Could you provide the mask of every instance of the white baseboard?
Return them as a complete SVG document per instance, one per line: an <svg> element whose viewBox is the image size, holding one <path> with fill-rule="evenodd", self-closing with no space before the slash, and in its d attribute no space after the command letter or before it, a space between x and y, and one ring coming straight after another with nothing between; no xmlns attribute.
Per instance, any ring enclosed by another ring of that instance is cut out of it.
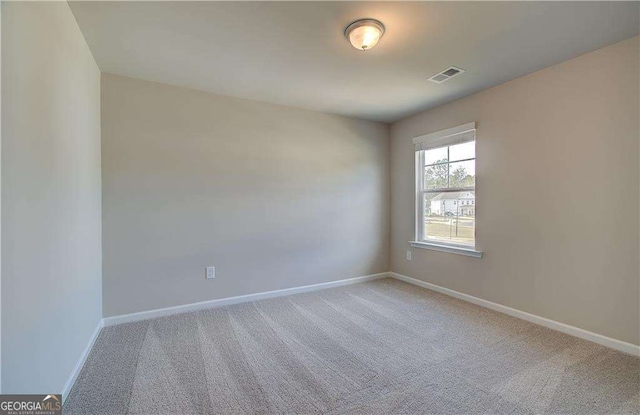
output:
<svg viewBox="0 0 640 415"><path fill-rule="evenodd" d="M219 299L187 304L183 305L140 312L103 318L104 326L109 326L161 317L177 314L191 312L209 308L217 307L247 302L313 291L369 281L381 278L388 277L389 273L381 273L358 277L323 283L272 291Z"/></svg>
<svg viewBox="0 0 640 415"><path fill-rule="evenodd" d="M623 352L637 356L640 356L640 346L618 340L559 322L522 311L506 306L436 285L400 274L390 271L389 276L396 279L459 299L530 322L586 340Z"/></svg>
<svg viewBox="0 0 640 415"><path fill-rule="evenodd" d="M64 386L62 392L62 396L63 404L66 399L82 368L101 330L104 326L103 319L101 319L98 324L91 336L89 341L82 354L76 364L72 372Z"/></svg>

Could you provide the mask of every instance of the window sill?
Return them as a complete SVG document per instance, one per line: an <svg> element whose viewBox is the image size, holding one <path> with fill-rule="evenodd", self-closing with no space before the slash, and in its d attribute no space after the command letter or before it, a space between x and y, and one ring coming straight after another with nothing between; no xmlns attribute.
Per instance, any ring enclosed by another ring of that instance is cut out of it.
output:
<svg viewBox="0 0 640 415"><path fill-rule="evenodd" d="M432 243L428 242L414 241L409 241L410 245L415 248L427 249L456 254L478 258L482 257L483 253L482 251L478 251L472 248L468 248L455 246Z"/></svg>

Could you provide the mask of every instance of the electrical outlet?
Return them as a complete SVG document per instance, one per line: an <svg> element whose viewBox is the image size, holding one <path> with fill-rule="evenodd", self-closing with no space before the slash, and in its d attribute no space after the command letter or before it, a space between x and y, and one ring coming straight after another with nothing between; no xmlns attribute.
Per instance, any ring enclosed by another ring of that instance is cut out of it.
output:
<svg viewBox="0 0 640 415"><path fill-rule="evenodd" d="M406 251L406 259L409 261L413 260L412 259L412 252L410 251Z"/></svg>
<svg viewBox="0 0 640 415"><path fill-rule="evenodd" d="M206 267L206 279L214 279L215 277L215 267L213 266L208 266L210 267Z"/></svg>

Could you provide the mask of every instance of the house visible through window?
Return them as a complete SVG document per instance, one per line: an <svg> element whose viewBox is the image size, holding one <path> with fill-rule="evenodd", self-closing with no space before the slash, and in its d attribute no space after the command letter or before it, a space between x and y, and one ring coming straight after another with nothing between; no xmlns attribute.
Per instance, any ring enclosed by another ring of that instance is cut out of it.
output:
<svg viewBox="0 0 640 415"><path fill-rule="evenodd" d="M423 242L475 248L475 199L476 195L475 186L476 173L475 168L475 124L470 124L454 128L415 139L416 147L416 241Z"/></svg>

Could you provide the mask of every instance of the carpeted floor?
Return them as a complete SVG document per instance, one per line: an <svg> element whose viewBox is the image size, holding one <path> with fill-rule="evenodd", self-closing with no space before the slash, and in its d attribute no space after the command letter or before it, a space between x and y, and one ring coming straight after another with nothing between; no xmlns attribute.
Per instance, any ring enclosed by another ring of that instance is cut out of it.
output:
<svg viewBox="0 0 640 415"><path fill-rule="evenodd" d="M221 414L262 413L393 414L546 413L561 414L640 413L640 362L638 358L389 278L372 282L104 328L65 404L64 414Z"/></svg>

